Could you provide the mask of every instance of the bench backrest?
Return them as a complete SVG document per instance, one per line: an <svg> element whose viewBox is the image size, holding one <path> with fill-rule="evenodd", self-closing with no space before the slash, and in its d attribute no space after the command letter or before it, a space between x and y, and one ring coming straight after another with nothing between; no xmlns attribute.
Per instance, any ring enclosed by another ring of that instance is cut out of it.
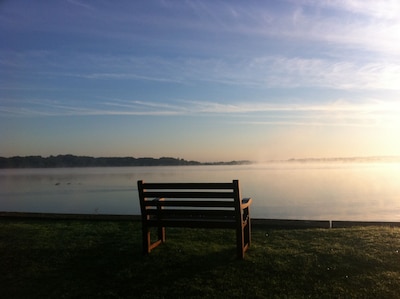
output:
<svg viewBox="0 0 400 299"><path fill-rule="evenodd" d="M241 219L241 199L238 180L234 180L229 183L146 183L142 181L138 181L138 186L141 210L143 220L149 219L153 215L159 215L161 211L163 217L173 216L174 217L186 217L190 215L194 217L221 218L221 217Z"/></svg>

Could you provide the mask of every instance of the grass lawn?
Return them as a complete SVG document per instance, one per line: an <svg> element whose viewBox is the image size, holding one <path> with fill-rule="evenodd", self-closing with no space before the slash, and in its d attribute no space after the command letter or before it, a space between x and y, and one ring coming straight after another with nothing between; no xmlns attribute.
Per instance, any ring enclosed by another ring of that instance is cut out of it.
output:
<svg viewBox="0 0 400 299"><path fill-rule="evenodd" d="M273 229L253 226L253 242L244 260L236 260L234 230L167 229L167 243L157 248L148 256L142 256L140 222L115 221L32 220L0 219L0 298L392 298L400 298L400 228L380 227L363 227L339 229Z"/></svg>

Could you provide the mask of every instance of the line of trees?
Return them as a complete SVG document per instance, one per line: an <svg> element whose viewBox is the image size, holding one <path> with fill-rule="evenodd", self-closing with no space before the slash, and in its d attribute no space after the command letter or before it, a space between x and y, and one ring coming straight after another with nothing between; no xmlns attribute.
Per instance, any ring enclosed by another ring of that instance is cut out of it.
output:
<svg viewBox="0 0 400 299"><path fill-rule="evenodd" d="M0 157L0 168L46 168L79 167L108 167L131 166L166 166L201 165L235 165L248 163L246 161L217 162L215 163L203 163L195 161L188 161L183 159L167 157L155 158L147 157L143 158L125 157L101 157L97 158L88 156L62 155L58 155L56 156L43 157L41 156L24 156L26 157L17 156L8 158Z"/></svg>
<svg viewBox="0 0 400 299"><path fill-rule="evenodd" d="M0 157L0 168L45 168L68 167L100 167L133 166L152 166L175 165L198 165L201 163L194 161L187 161L183 159L179 159L167 157L157 158L147 158L119 157L101 157L97 158L88 156L60 155L55 156L44 157L38 156L27 156L23 157L17 156L8 158Z"/></svg>

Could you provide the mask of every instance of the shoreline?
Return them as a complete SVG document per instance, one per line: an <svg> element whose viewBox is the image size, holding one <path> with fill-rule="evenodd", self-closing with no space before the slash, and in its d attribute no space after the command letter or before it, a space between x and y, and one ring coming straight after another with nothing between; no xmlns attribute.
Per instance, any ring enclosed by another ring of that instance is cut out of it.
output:
<svg viewBox="0 0 400 299"><path fill-rule="evenodd" d="M251 218L252 225L260 227L269 228L294 229L319 228L344 228L360 226L362 227L369 226L379 226L400 227L400 222L386 221L358 221L336 220L306 220L284 219L275 219ZM26 219L49 220L72 220L105 221L141 221L141 215L125 215L103 214L77 214L55 213L45 213L23 212L8 212L0 211L0 219Z"/></svg>

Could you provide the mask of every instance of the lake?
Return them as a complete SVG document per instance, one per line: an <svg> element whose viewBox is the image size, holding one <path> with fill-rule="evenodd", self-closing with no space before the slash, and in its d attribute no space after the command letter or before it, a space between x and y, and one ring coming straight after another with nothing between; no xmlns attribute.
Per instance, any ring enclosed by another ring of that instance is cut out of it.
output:
<svg viewBox="0 0 400 299"><path fill-rule="evenodd" d="M17 212L87 213L92 214L140 214L136 182L141 179L156 182L228 182L239 178L243 197L253 197L253 204L251 208L253 218L326 220L383 221L400 221L400 163L333 163L273 163L258 165L220 166L189 166L78 168L24 169L0 169L0 211Z"/></svg>

